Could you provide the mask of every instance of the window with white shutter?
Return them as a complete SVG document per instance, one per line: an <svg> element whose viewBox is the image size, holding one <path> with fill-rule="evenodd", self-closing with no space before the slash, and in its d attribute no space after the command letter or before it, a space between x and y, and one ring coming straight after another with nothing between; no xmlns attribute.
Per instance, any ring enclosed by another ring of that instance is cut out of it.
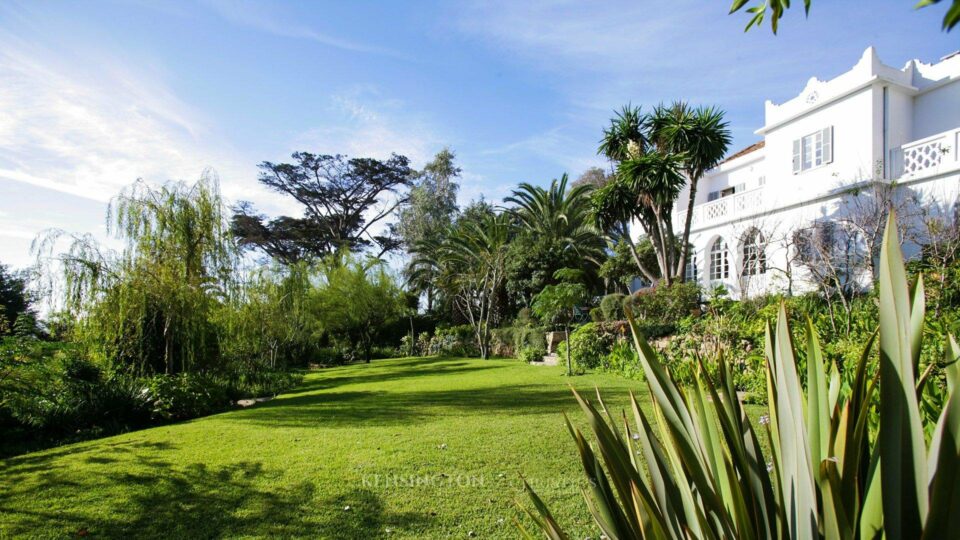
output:
<svg viewBox="0 0 960 540"><path fill-rule="evenodd" d="M833 155L833 126L822 129L822 144L823 148L822 152L824 164L831 163Z"/></svg>
<svg viewBox="0 0 960 540"><path fill-rule="evenodd" d="M833 154L833 127L830 126L793 141L793 170L794 174L821 166L832 162Z"/></svg>
<svg viewBox="0 0 960 540"><path fill-rule="evenodd" d="M801 171L801 139L797 139L793 141L793 173L796 174Z"/></svg>

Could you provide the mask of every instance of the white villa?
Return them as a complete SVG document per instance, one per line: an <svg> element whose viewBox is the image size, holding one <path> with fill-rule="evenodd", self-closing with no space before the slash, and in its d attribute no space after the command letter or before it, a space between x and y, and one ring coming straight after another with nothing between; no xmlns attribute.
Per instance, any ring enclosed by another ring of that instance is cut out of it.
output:
<svg viewBox="0 0 960 540"><path fill-rule="evenodd" d="M825 238L824 244L845 244L835 239L836 224L850 221L856 207L862 211L877 201L865 201L877 186L892 186L897 200L910 200L926 214L953 220L960 188L960 51L929 65L913 59L900 69L883 64L871 46L851 70L827 82L812 77L798 96L780 105L767 101L765 105L765 125L755 131L763 140L735 154L707 174L699 183L692 220L691 241L693 252L687 275L696 277L707 290L722 283L734 298L765 291L809 289L816 263L810 264L810 237ZM683 230L688 190L680 194L674 219L674 230ZM851 283L871 284L861 265ZM863 262L863 237L856 241ZM851 249L849 245L834 245L833 250ZM807 264L797 264L806 255Z"/></svg>

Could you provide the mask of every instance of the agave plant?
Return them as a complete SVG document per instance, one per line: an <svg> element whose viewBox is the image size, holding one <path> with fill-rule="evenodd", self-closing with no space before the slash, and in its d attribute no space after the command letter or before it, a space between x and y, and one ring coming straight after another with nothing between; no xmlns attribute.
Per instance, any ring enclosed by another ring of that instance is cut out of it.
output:
<svg viewBox="0 0 960 540"><path fill-rule="evenodd" d="M594 436L593 443L567 419L567 426L577 446L590 487L583 491L591 514L606 538L646 538L947 538L960 524L960 373L956 363L960 348L951 336L944 357L946 385L943 401L928 444L920 404L929 369L921 376L919 363L924 315L923 279L909 285L896 235L895 217L890 216L883 244L880 278L880 325L844 384L837 366L826 361L812 324L807 320L805 333L806 385L798 368L798 351L783 307L774 326L767 325L766 349L769 410L754 426L737 397L730 367L720 359L715 381L701 374L690 388L678 385L632 323L634 341L653 401L652 418L631 395L631 412L614 419L597 394L597 405L574 391ZM548 538L563 539L568 537L530 486L526 488L535 508L526 511ZM879 359L872 353L879 335ZM879 417L877 429L871 429L871 417ZM533 538L517 521L523 535Z"/></svg>

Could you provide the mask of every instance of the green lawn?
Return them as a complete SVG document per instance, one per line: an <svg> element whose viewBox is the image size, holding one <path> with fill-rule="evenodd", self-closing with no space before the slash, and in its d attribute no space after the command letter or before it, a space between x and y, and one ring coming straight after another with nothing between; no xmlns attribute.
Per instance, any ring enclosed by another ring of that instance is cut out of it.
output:
<svg viewBox="0 0 960 540"><path fill-rule="evenodd" d="M575 538L596 537L579 490L582 480L575 449L562 421L563 411L579 422L582 418L567 387L569 381L582 390L600 386L609 405L624 406L631 388L646 402L644 385L605 374L565 378L558 367L532 367L515 361L463 359L399 359L309 373L296 391L264 404L191 421L29 454L0 462L0 538L23 535L42 537L206 537L447 538L516 538L513 518L519 514L514 501L527 502L520 485L520 472L527 477Z"/></svg>

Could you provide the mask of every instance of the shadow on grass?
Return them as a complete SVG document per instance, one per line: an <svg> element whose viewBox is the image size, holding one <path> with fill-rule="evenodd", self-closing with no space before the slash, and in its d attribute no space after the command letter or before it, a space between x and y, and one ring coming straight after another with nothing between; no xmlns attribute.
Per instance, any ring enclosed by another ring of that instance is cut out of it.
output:
<svg viewBox="0 0 960 540"><path fill-rule="evenodd" d="M319 372L320 376L305 381L286 395L296 395L357 384L378 383L385 383L412 378L421 378L436 375L464 374L499 368L503 365L488 364L480 360L473 360L434 358L420 358L414 359L375 361L369 364L355 364L326 369Z"/></svg>
<svg viewBox="0 0 960 540"><path fill-rule="evenodd" d="M225 420L274 427L358 427L371 424L383 426L400 425L412 425L445 416L463 416L467 414L502 414L513 416L559 413L577 406L569 390L531 384L475 388L455 388L448 390L414 391L351 391L302 394L271 402L262 407L221 417Z"/></svg>
<svg viewBox="0 0 960 540"><path fill-rule="evenodd" d="M276 484L265 490L263 483L283 476L282 471L265 470L260 462L248 461L213 467L200 463L176 465L157 459L169 450L129 443L99 448L97 452L81 459L87 466L70 466L57 452L11 460L3 472L3 484L7 484L0 494L0 514L4 514L1 536L34 534L110 538L145 538L298 537L373 538L385 536L388 528L419 529L427 527L431 519L427 514L411 513L395 514L387 511L378 495L366 489L352 489L319 498L310 479ZM47 465L43 473L30 469L39 465ZM55 501L53 505L30 503L43 500ZM25 474L30 474L29 481L20 482Z"/></svg>

